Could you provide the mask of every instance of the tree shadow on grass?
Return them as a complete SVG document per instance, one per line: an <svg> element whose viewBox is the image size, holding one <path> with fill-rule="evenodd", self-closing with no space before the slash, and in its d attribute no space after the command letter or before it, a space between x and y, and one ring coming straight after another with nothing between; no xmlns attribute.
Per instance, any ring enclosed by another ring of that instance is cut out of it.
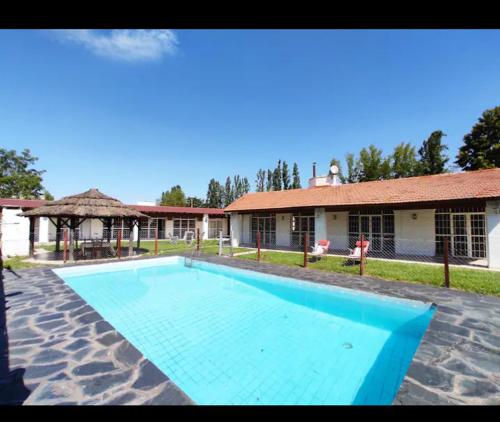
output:
<svg viewBox="0 0 500 422"><path fill-rule="evenodd" d="M0 405L19 405L23 403L30 394L30 390L25 387L23 379L25 368L19 368L9 371L9 346L7 326L7 318L6 313L8 309L7 304L7 297L20 294L20 291L7 296L5 295L4 280L4 272L7 269L3 269L0 262ZM12 271L13 275L19 276Z"/></svg>

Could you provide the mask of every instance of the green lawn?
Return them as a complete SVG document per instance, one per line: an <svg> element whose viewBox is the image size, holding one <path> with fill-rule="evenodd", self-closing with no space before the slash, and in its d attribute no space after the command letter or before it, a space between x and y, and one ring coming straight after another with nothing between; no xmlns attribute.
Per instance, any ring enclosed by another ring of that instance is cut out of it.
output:
<svg viewBox="0 0 500 422"><path fill-rule="evenodd" d="M443 266L413 263L405 263L367 259L365 274L371 276L392 281L405 281L436 286L443 286L444 281ZM500 272L483 270L465 269L450 266L450 288L488 295L500 296ZM334 257L330 256L308 264L308 268L342 273L359 274L359 265L344 265L345 259L341 257ZM278 252L267 252L261 252L261 261L276 264L303 267L303 255L298 253ZM239 256L236 258L256 260L256 253Z"/></svg>
<svg viewBox="0 0 500 422"><path fill-rule="evenodd" d="M193 246L179 240L176 244L172 244L171 242L163 240L158 240L158 254L172 254L184 252L193 250ZM201 251L208 254L218 254L218 240L214 239L215 240L205 240L201 242ZM155 243L154 240L144 240L140 242L141 249L147 250L146 254L154 254ZM55 244L51 244L38 244L37 247L50 251L55 251ZM233 248L233 253L243 252L251 249L244 248ZM229 254L229 247L225 246L222 253ZM122 243L122 247L128 247L128 241L124 240ZM136 245L134 241L134 248ZM111 242L115 244L117 242Z"/></svg>
<svg viewBox="0 0 500 422"><path fill-rule="evenodd" d="M43 267L44 265L39 264L35 264L28 262L24 260L28 258L26 257L18 256L10 258L4 259L3 266L4 264L4 268L12 270L16 270L30 268Z"/></svg>

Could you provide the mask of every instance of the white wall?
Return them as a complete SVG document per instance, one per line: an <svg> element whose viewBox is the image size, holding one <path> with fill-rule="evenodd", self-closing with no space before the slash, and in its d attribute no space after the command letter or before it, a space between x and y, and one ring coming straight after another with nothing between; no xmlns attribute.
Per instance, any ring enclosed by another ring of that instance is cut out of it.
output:
<svg viewBox="0 0 500 422"><path fill-rule="evenodd" d="M291 225L292 213L280 213L276 215L276 246L290 247L291 237Z"/></svg>
<svg viewBox="0 0 500 422"><path fill-rule="evenodd" d="M23 211L19 208L3 208L2 213L1 227L2 233L2 254L5 256L25 256L29 254L29 218L16 216Z"/></svg>
<svg viewBox="0 0 500 422"><path fill-rule="evenodd" d="M201 230L202 235L202 239L204 239L204 240L208 239L209 218L208 214L203 214L203 218Z"/></svg>
<svg viewBox="0 0 500 422"><path fill-rule="evenodd" d="M238 247L241 242L242 244L242 217L240 214L236 213L231 213L230 221L231 239L231 243L233 247Z"/></svg>
<svg viewBox="0 0 500 422"><path fill-rule="evenodd" d="M500 268L500 201L488 201L486 204L486 228L488 235L487 247L488 265L489 268Z"/></svg>
<svg viewBox="0 0 500 422"><path fill-rule="evenodd" d="M80 238L84 239L93 238L98 238L102 237L103 233L103 223L98 219L87 219L79 226L80 230Z"/></svg>
<svg viewBox="0 0 500 422"><path fill-rule="evenodd" d="M417 210L394 210L395 237L395 252L401 254L435 256L435 209L419 209ZM413 220L412 215L416 214L417 218Z"/></svg>
<svg viewBox="0 0 500 422"><path fill-rule="evenodd" d="M327 228L326 213L324 208L315 208L315 214L314 212L315 220L315 239L316 241L326 239L327 237Z"/></svg>
<svg viewBox="0 0 500 422"><path fill-rule="evenodd" d="M169 219L165 218L165 236L171 235L172 237L174 232L173 227L173 219L167 220Z"/></svg>
<svg viewBox="0 0 500 422"><path fill-rule="evenodd" d="M52 225L48 217L40 217L39 220L39 235L38 242L43 243L47 243L49 240L49 226Z"/></svg>
<svg viewBox="0 0 500 422"><path fill-rule="evenodd" d="M330 249L339 249L344 250L348 248L348 212L346 211L344 212L326 212L327 234L327 238L330 242Z"/></svg>

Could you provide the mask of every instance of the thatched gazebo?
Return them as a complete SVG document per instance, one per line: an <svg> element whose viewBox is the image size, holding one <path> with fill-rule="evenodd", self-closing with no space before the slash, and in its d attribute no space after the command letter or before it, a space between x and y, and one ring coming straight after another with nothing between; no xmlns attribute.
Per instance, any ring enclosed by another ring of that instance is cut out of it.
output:
<svg viewBox="0 0 500 422"><path fill-rule="evenodd" d="M60 232L65 227L69 228L70 234L69 238L70 256L74 261L74 249L75 231L86 219L99 219L108 230L108 241L111 241L111 228L114 219L121 219L127 221L130 234L129 243L129 256L133 251L133 229L136 224L139 228L138 247L140 240L140 220L148 217L116 199L103 194L96 189L91 189L80 194L64 197L58 200L49 202L47 204L19 214L21 216L29 217L30 221L30 257L34 256L34 247L35 217L48 217L56 228L56 252L60 251Z"/></svg>

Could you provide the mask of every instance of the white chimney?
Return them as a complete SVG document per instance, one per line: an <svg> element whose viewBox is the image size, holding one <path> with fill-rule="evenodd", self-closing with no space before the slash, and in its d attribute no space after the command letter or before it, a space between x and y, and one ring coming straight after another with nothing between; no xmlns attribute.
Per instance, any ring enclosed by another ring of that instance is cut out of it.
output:
<svg viewBox="0 0 500 422"><path fill-rule="evenodd" d="M329 174L324 176L316 176L316 172L315 163L313 165L313 176L309 180L309 188L321 186L333 186L340 185L341 181L338 175L339 171L338 167L334 165L331 166Z"/></svg>

